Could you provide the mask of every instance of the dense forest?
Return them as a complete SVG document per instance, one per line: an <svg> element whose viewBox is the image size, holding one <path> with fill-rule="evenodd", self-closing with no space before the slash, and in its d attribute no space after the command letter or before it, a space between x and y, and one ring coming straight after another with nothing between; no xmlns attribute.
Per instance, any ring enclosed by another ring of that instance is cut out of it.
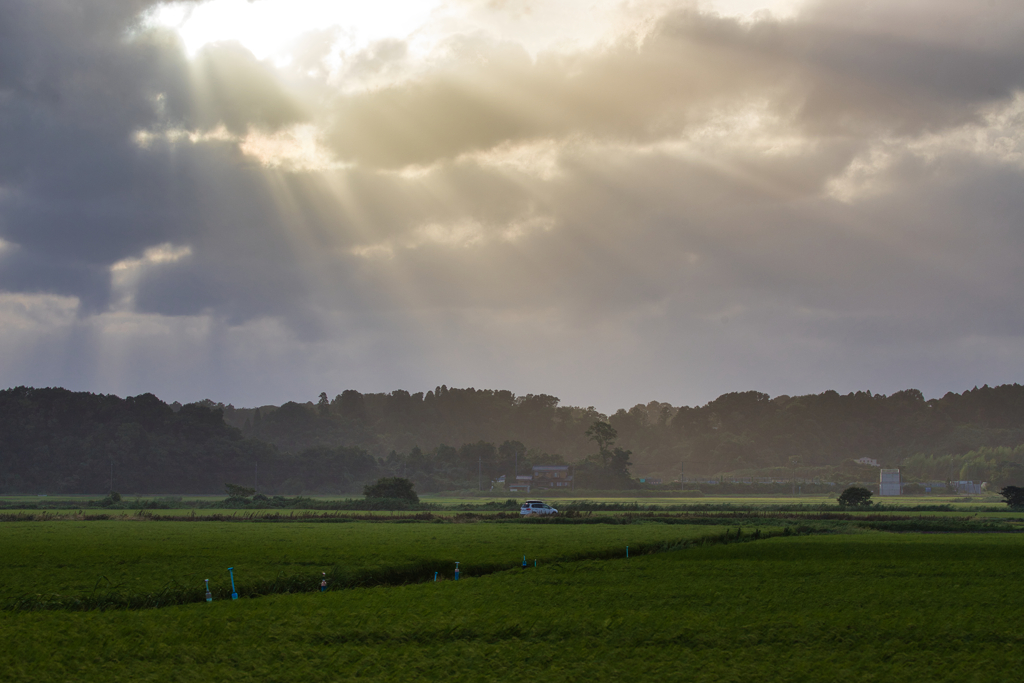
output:
<svg viewBox="0 0 1024 683"><path fill-rule="evenodd" d="M842 395L830 390L816 395L774 397L754 391L725 394L703 406L680 408L654 401L606 416L592 408L562 407L557 398L545 395L514 396L511 392L440 387L425 394L396 391L389 394L361 394L350 389L330 400L325 392L315 401L243 410L210 402L208 407L224 409L225 419L248 435L296 452L311 446L359 446L379 458L399 462L415 452L412 462L420 462L423 453L450 462L449 448L478 443L499 444L510 442L532 464L582 461L597 451L585 432L594 421L606 421L617 431L617 446L630 452L633 475L678 480L681 468L686 479L704 479L722 476L789 478L793 476L809 478L876 478L871 468L853 463L864 456L890 467L912 465L907 476L936 479L995 479L1008 476L1019 456L996 451L1024 444L1024 385L976 388L927 401L918 390L905 390L888 396L864 391Z"/></svg>
<svg viewBox="0 0 1024 683"><path fill-rule="evenodd" d="M263 491L282 494L355 492L379 475L413 478L419 491L491 488L501 475L510 481L536 464L574 463L578 487L621 490L637 485L630 476L679 481L680 470L689 481L713 478L764 478L867 482L877 478L877 468L853 462L867 456L883 466L901 466L907 479L937 480L964 479L1024 485L1024 387L1017 384L978 388L928 401L915 389L884 395L867 392L774 397L754 391L726 394L700 407L676 407L657 401L605 416L594 409L560 406L557 398L546 395L515 396L512 392L441 387L425 393L396 392L365 394L349 389L331 399L323 392L316 401L245 409L209 401L169 406L150 394L127 398L22 387L0 391L0 492L102 492L110 488L137 493L220 492L225 482L257 483ZM613 439L600 446L587 434L596 421L609 424Z"/></svg>
<svg viewBox="0 0 1024 683"><path fill-rule="evenodd" d="M344 490L360 485L376 473L376 463L364 450L356 448L313 449L296 455L282 453L270 443L244 438L240 431L224 423L221 411L198 404L171 407L149 393L124 399L113 396L76 393L61 389L36 389L21 387L0 392L0 493L94 493L115 490L134 493L223 493L225 482L256 482L257 475L279 486L286 481L296 490L314 490L325 472L331 489Z"/></svg>

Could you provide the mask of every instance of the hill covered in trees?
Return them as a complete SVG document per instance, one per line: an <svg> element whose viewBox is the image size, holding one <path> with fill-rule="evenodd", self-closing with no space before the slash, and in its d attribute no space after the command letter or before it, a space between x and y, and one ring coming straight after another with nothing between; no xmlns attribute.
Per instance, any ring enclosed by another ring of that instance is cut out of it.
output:
<svg viewBox="0 0 1024 683"><path fill-rule="evenodd" d="M992 449L1011 449L1024 443L1024 385L976 388L930 400L914 389L887 395L860 392L841 395L834 391L802 396L771 396L755 391L728 393L700 407L678 407L655 401L605 415L593 409L559 405L559 399L546 395L515 396L512 392L440 387L426 393L390 392L364 395L350 389L329 399L325 392L315 401L244 410L210 403L225 410L225 419L248 434L294 452L312 446L358 446L392 465L392 471L430 471L422 462L438 459L435 469L457 469L460 461L449 452L482 442L496 447L492 475L513 473L508 454L516 452L529 464L577 462L593 455L597 448L584 433L594 421L606 421L617 431L617 447L630 451L633 475L678 480L681 466L687 479L724 475L753 476L800 477L874 479L873 470L853 464L858 458L873 458L885 467L905 466L908 476L937 479L1003 480L1014 475L1012 464L1024 462L1017 455ZM466 449L463 466L476 458Z"/></svg>
<svg viewBox="0 0 1024 683"><path fill-rule="evenodd" d="M1024 387L1017 384L979 388L926 401L916 389L885 396L868 392L774 397L755 391L726 394L700 407L676 407L655 401L606 416L593 409L559 405L559 399L546 395L515 396L512 392L440 387L425 393L396 392L367 394L348 389L330 400L325 392L315 401L245 409L206 400L190 405L166 404L149 394L124 399L57 389L18 388L0 391L0 493L99 492L112 488L133 493L221 492L225 482L253 482L258 475L261 490L273 493L353 493L380 475L413 478L420 492L486 487L503 475L510 480L535 464L575 463L580 487L622 489L633 484L627 475L678 479L681 466L688 479L725 475L818 478L841 481L872 480L875 469L854 464L855 458L870 457L887 466L902 466L907 477L937 480L964 479L1024 484ZM586 433L595 422L608 422L616 436L603 454Z"/></svg>
<svg viewBox="0 0 1024 683"><path fill-rule="evenodd" d="M257 464L262 478L279 486L285 482L297 490L312 489L324 476L336 490L356 486L376 472L375 461L362 449L314 449L301 454L280 453L272 444L244 437L239 430L224 423L222 411L198 404L175 406L176 410L149 393L124 399L56 388L40 389L20 387L0 392L0 493L96 493L114 490L135 493L223 493L225 482L255 482Z"/></svg>

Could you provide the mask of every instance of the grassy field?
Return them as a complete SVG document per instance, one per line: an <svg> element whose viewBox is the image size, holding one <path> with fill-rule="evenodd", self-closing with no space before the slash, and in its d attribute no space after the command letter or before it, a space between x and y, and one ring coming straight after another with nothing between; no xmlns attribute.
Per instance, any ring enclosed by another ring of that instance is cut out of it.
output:
<svg viewBox="0 0 1024 683"><path fill-rule="evenodd" d="M443 510L467 506L476 508L489 503L536 498L545 500L557 508L588 503L611 505L629 505L703 509L707 508L724 509L806 508L837 507L835 498L823 495L787 496L739 496L671 497L585 496L567 497L549 496L542 493L515 496L505 493L491 495L424 494L420 496L421 503L440 506ZM1001 497L990 493L984 495L960 497L947 495L924 496L874 497L875 507L899 509L903 508L946 507L953 512L1008 511ZM224 500L223 495L207 495L168 496L150 495L139 497L125 495L124 503L133 507L148 502L173 501L173 510L149 509L155 514L179 515L193 502L203 514L234 513L238 508L221 509L204 507ZM102 499L102 495L37 496L2 496L0 500L8 512L58 506L51 513L67 512L60 509L76 504L85 508L88 501ZM326 502L361 499L361 496L313 496L311 500ZM100 507L91 510L102 511Z"/></svg>
<svg viewBox="0 0 1024 683"><path fill-rule="evenodd" d="M548 501L556 507L576 501L585 500L608 503L636 503L640 505L685 506L728 506L744 508L759 508L769 506L803 506L836 505L836 498L822 495L786 496L706 496L698 498L686 497L624 497L578 496L571 498L561 498L538 493L527 496L523 495L514 496L520 500L536 498ZM967 509L983 506L1006 507L1001 497L994 494L972 496L966 503L963 496L915 496L873 497L873 502L878 505L904 507L950 505L955 509L962 508ZM440 494L424 494L420 501L445 505L470 504L486 499L475 497ZM503 500L509 496L504 494L494 500Z"/></svg>
<svg viewBox="0 0 1024 683"><path fill-rule="evenodd" d="M307 590L318 584L324 571L330 574L332 584L357 585L363 583L426 580L436 571L450 578L457 560L464 577L520 565L524 554L531 565L583 557L625 555L627 545L636 553L642 549L720 533L716 527L656 524L551 525L522 523L284 523L60 521L0 523L0 606L30 597L39 601L64 601L108 596L113 604L128 596L164 595L164 600L201 600L206 577L219 598L231 594L228 567L233 567L238 592L246 596L286 589Z"/></svg>
<svg viewBox="0 0 1024 683"><path fill-rule="evenodd" d="M615 559L544 563L536 569L508 571L460 581L269 597L136 611L24 612L0 614L0 638L18 647L0 648L0 667L5 681L213 681L308 682L357 680L544 681L662 680L771 682L784 681L1003 681L1015 679L1024 661L1021 559L1024 554L1024 535L932 535L861 533L806 537L797 536ZM431 525L408 525L414 533L432 534Z"/></svg>
<svg viewBox="0 0 1024 683"><path fill-rule="evenodd" d="M835 504L835 496L820 494L769 496L728 495L695 497L653 496L649 497L625 496L590 495L584 492L571 496L560 496L555 492L540 491L527 494L514 494L502 492L462 495L455 493L434 493L420 494L421 502L445 505L477 504L493 501L539 499L551 501L555 506L583 500L611 503L636 503L644 505L727 505L742 506ZM994 492L971 496L947 495L915 495L884 497L875 496L872 502L887 506L917 506L934 505L971 506L999 506L1004 504L1002 497ZM85 503L89 500L101 500L106 493L90 494L16 495L0 495L0 501L11 504L30 504L66 501ZM170 499L186 502L208 503L224 500L224 494L199 495L123 494L124 501ZM344 500L363 497L356 494L331 496L311 496L313 500L326 501Z"/></svg>

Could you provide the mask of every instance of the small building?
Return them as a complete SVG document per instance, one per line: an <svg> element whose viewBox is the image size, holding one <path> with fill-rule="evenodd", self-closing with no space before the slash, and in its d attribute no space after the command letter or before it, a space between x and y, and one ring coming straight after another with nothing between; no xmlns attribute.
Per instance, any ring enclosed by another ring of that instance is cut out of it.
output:
<svg viewBox="0 0 1024 683"><path fill-rule="evenodd" d="M876 467L881 467L880 463L876 459L867 457L861 457L853 461L859 464Z"/></svg>
<svg viewBox="0 0 1024 683"><path fill-rule="evenodd" d="M896 469L881 469L880 473L879 496L898 496L902 494L902 483L900 471L897 467Z"/></svg>
<svg viewBox="0 0 1024 683"><path fill-rule="evenodd" d="M524 492L529 493L533 484L533 479L532 475L517 475L514 483L509 484L508 489L511 492Z"/></svg>
<svg viewBox="0 0 1024 683"><path fill-rule="evenodd" d="M535 486L546 488L572 488L573 477L570 473L570 469L568 465L550 465L548 466L534 466L533 469L532 479Z"/></svg>
<svg viewBox="0 0 1024 683"><path fill-rule="evenodd" d="M951 481L950 484L958 494L977 495L982 495L982 482L960 480L958 481Z"/></svg>

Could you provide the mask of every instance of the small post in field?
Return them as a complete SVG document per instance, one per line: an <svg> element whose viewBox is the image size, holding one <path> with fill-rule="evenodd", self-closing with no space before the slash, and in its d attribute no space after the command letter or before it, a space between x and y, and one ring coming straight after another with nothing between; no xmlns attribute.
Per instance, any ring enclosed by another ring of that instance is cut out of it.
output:
<svg viewBox="0 0 1024 683"><path fill-rule="evenodd" d="M209 579L205 579L206 588L205 597L206 601L208 602L212 602L213 598L209 588Z"/></svg>
<svg viewBox="0 0 1024 683"><path fill-rule="evenodd" d="M326 591L327 583L326 577L326 573L322 571L322 576L323 576L322 580L320 584L320 592L322 592Z"/></svg>
<svg viewBox="0 0 1024 683"><path fill-rule="evenodd" d="M456 562L456 565L454 575L454 580L458 582L460 574L459 566L459 562Z"/></svg>
<svg viewBox="0 0 1024 683"><path fill-rule="evenodd" d="M236 591L233 576L233 567L229 567L228 571L229 571L231 579L232 591L232 600L238 600L238 595Z"/></svg>

